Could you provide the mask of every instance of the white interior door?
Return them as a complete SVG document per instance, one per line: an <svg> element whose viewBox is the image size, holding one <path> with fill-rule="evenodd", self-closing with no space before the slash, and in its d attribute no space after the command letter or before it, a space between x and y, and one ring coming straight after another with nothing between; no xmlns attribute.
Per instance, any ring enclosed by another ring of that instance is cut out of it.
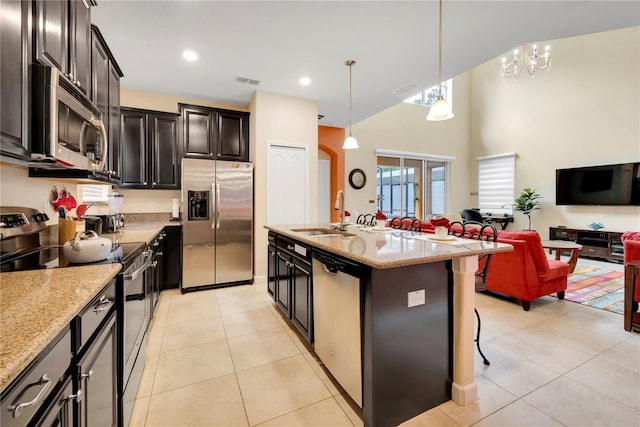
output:
<svg viewBox="0 0 640 427"><path fill-rule="evenodd" d="M307 147L303 145L274 143L268 143L267 152L267 189L266 193L267 207L267 213L266 224L270 225L281 224L305 224L309 222L308 208L309 204L308 196L309 178L308 174Z"/></svg>
<svg viewBox="0 0 640 427"><path fill-rule="evenodd" d="M331 164L330 160L324 159L318 159L318 223L326 223L330 222L330 198L331 200L330 191L331 182L330 169Z"/></svg>

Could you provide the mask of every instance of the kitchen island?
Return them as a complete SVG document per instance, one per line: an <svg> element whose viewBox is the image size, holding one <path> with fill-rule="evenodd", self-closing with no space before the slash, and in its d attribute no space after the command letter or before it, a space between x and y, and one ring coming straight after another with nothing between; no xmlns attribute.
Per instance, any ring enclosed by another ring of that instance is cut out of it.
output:
<svg viewBox="0 0 640 427"><path fill-rule="evenodd" d="M310 333L315 352L336 379L362 409L365 426L397 425L450 399L465 406L477 401L477 387L473 380L475 275L479 255L513 250L508 244L462 239L433 241L435 235L388 229L380 231L351 226L344 232L333 230L329 224L312 225L283 225L265 226L291 250L303 252L307 246L313 254L313 274L309 294L315 331ZM292 285L291 306L300 303Z"/></svg>

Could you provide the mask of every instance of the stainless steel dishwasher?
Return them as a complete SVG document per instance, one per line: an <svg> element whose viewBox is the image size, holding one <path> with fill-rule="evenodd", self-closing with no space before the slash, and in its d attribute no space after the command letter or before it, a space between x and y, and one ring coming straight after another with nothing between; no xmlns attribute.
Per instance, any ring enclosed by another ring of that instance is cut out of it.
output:
<svg viewBox="0 0 640 427"><path fill-rule="evenodd" d="M314 249L313 256L313 298L314 320L314 349L317 355L334 377L357 404L362 408L362 358L361 333L362 305L360 280L367 268L357 263Z"/></svg>

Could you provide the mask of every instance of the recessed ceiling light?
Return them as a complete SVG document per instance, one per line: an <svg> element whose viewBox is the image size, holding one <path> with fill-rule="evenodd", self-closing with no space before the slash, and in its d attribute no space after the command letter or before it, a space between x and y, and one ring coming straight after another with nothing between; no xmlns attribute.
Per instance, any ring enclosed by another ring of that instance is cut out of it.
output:
<svg viewBox="0 0 640 427"><path fill-rule="evenodd" d="M186 50L182 52L182 54L183 58L188 61L195 61L198 59L198 55L195 51L187 50Z"/></svg>
<svg viewBox="0 0 640 427"><path fill-rule="evenodd" d="M305 76L306 77L302 77L299 79L299 83L304 86L308 86L311 82L311 80L310 78Z"/></svg>

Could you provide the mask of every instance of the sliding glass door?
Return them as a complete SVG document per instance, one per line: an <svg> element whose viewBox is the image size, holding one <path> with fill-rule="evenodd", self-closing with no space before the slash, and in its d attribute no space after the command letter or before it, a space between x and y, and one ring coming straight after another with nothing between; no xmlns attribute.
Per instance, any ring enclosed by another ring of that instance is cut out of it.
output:
<svg viewBox="0 0 640 427"><path fill-rule="evenodd" d="M377 194L378 208L388 217L414 217L422 219L437 213L444 213L446 206L446 190L447 162L434 161L404 157L378 156L377 161Z"/></svg>

